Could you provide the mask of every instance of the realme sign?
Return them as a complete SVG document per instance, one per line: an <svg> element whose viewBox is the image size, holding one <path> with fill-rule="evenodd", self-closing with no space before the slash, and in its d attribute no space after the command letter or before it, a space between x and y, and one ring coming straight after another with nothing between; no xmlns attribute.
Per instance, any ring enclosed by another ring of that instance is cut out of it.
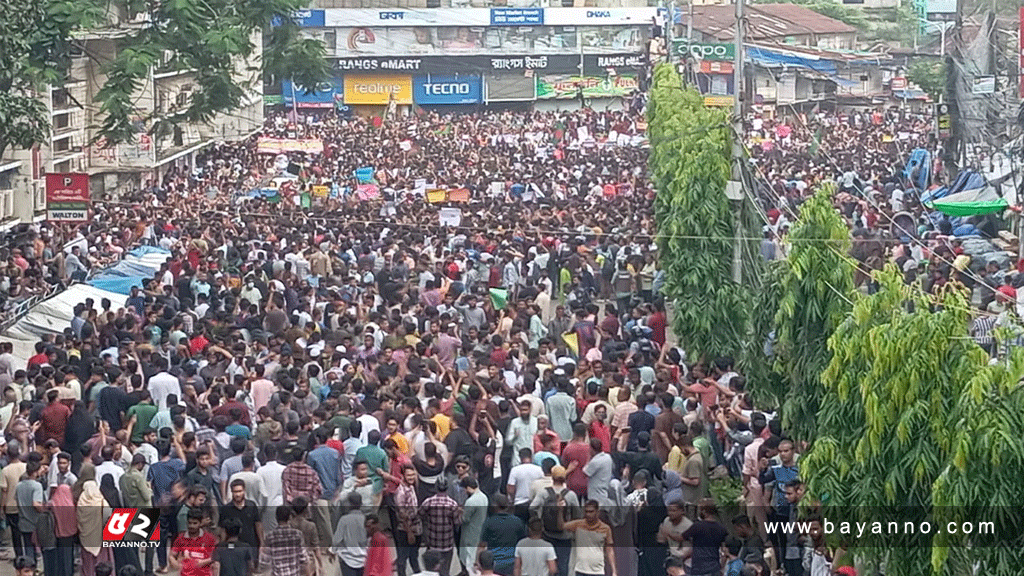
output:
<svg viewBox="0 0 1024 576"><path fill-rule="evenodd" d="M345 76L344 81L344 100L346 104L356 104L380 105L387 104L393 98L396 104L411 104L413 100L412 80L411 76Z"/></svg>

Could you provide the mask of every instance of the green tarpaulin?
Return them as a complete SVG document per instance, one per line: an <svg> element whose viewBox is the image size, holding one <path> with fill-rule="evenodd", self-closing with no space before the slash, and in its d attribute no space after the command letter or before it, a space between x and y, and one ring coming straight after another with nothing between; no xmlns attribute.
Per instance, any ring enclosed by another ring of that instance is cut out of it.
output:
<svg viewBox="0 0 1024 576"><path fill-rule="evenodd" d="M1010 205L1006 198L1000 196L997 190L990 185L984 188L957 193L932 202L929 207L950 216L968 216L988 214L1007 209Z"/></svg>

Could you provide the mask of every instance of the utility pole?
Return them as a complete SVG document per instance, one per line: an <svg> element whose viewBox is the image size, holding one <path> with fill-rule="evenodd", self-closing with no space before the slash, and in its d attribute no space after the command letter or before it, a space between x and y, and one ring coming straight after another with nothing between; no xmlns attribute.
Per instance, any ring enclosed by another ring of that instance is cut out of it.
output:
<svg viewBox="0 0 1024 576"><path fill-rule="evenodd" d="M735 9L735 41L734 81L733 126L732 161L733 180L730 184L731 194L727 193L734 208L734 233L736 237L733 242L733 281L741 284L743 275L742 266L742 240L744 236L742 215L744 194L742 189L744 153L742 142L743 129L744 93L744 23L744 0L736 0Z"/></svg>

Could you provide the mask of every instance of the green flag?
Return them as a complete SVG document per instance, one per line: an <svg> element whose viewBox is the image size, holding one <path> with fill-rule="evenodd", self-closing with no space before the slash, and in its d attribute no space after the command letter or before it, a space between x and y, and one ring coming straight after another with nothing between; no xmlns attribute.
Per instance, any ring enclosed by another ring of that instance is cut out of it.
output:
<svg viewBox="0 0 1024 576"><path fill-rule="evenodd" d="M816 156L820 146L821 140L821 129L820 126L816 132L815 132L811 146L809 148L808 152L811 157Z"/></svg>
<svg viewBox="0 0 1024 576"><path fill-rule="evenodd" d="M501 310L505 308L507 304L508 295L508 291L504 289L490 288L489 290L492 306L495 310Z"/></svg>

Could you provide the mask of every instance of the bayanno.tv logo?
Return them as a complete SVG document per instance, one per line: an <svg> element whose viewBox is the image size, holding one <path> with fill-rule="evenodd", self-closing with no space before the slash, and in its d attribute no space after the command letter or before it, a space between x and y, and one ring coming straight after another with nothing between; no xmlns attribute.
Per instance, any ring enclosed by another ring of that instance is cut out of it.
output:
<svg viewBox="0 0 1024 576"><path fill-rule="evenodd" d="M159 510L155 508L119 508L114 510L104 528L102 542L103 547L116 548L139 548L158 547L160 542Z"/></svg>

